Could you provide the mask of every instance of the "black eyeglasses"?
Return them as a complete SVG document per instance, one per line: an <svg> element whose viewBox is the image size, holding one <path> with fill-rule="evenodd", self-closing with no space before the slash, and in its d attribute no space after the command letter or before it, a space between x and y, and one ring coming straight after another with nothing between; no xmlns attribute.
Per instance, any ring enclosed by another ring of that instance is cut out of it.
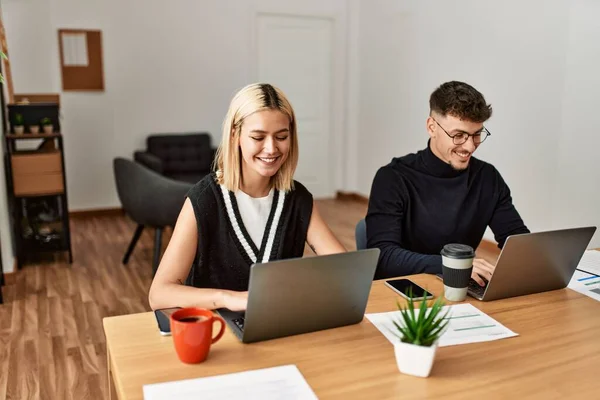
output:
<svg viewBox="0 0 600 400"><path fill-rule="evenodd" d="M457 133L453 135L449 134L433 117L432 118L441 129L446 133L448 137L452 138L455 145L462 145L468 141L469 137L473 137L473 143L477 146L484 142L491 134L484 126L481 131L477 132L478 133L471 134L464 132Z"/></svg>

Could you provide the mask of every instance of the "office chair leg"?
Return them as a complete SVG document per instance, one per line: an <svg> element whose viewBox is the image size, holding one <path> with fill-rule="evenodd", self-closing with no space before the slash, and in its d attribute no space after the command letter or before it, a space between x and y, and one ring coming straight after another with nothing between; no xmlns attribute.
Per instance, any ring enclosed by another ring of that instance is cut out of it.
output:
<svg viewBox="0 0 600 400"><path fill-rule="evenodd" d="M137 227L133 237L130 243L122 261L123 264L127 264L129 260L131 254L136 244L139 239L144 228L144 225L139 224Z"/></svg>
<svg viewBox="0 0 600 400"><path fill-rule="evenodd" d="M153 276L154 276L157 270L159 263L160 259L161 247L162 232L162 228L156 228L155 235L155 244L153 262Z"/></svg>

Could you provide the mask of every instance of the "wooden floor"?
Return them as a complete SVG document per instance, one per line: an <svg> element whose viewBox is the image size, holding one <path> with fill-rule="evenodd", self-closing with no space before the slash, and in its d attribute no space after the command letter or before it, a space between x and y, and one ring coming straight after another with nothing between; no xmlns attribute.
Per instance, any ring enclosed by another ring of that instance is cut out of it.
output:
<svg viewBox="0 0 600 400"><path fill-rule="evenodd" d="M5 304L0 305L0 399L107 399L106 355L105 340L102 327L102 317L149 311L147 296L152 277L151 268L153 245L153 232L149 230L144 232L127 266L121 264L122 257L135 228L135 224L122 215L71 219L74 264L69 266L62 257L35 265L28 265L17 273L13 283L3 287ZM319 200L318 206L326 221L347 249L355 249L354 234L355 223L366 214L366 205L355 201ZM167 231L165 243L170 235Z"/></svg>
<svg viewBox="0 0 600 400"><path fill-rule="evenodd" d="M103 317L149 311L147 296L152 277L153 231L145 231L127 266L120 263L136 225L124 216L104 216L71 219L74 265L69 265L60 257L55 260L25 267L17 273L13 283L3 288L5 304L0 306L0 399L107 399L106 352L102 323ZM355 249L354 229L356 224L366 214L366 204L348 200L318 200L318 206L325 220L347 249ZM164 243L168 241L170 233L166 232Z"/></svg>

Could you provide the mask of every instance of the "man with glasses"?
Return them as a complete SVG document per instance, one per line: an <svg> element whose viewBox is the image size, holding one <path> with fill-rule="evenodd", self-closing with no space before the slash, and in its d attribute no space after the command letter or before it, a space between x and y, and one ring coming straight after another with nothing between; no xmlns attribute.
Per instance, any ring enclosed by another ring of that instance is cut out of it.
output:
<svg viewBox="0 0 600 400"><path fill-rule="evenodd" d="M426 128L430 138L427 148L416 153L393 159L389 164L379 169L373 181L366 220L367 232L367 247L381 249L376 275L377 279L420 273L441 273L441 249L447 243L461 243L477 248L488 226L492 229L500 249L509 235L529 232L513 204L509 188L495 167L474 157L473 153L492 134L482 125L491 117L492 107L486 103L482 94L466 83L453 81L443 84L432 93L430 99L430 114L426 122ZM482 259L474 259L472 278L483 287L493 274L495 266Z"/></svg>

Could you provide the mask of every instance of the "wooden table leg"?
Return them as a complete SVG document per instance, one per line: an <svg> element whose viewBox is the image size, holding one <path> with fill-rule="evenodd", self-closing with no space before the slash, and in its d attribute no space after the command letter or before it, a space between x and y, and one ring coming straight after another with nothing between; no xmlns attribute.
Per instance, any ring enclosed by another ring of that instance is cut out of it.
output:
<svg viewBox="0 0 600 400"><path fill-rule="evenodd" d="M111 369L112 361L110 353L109 347L107 344L107 358L108 390L108 399L111 400L118 400L118 395L115 387Z"/></svg>

